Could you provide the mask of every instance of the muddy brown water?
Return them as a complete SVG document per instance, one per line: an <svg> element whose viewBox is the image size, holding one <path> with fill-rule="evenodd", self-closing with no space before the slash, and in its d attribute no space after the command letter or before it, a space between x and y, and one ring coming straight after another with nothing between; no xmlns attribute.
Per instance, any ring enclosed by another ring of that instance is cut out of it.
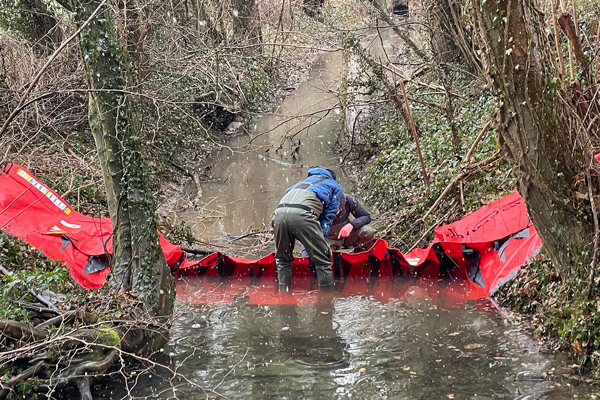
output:
<svg viewBox="0 0 600 400"><path fill-rule="evenodd" d="M179 298L170 341L159 359L187 378L187 382L165 370L128 376L127 385L117 384L99 392L99 398L127 398L130 394L136 398L191 399L219 398L218 393L230 399L549 399L595 398L599 390L578 384L568 376L576 373L566 358L540 353L537 343L525 334L489 299L470 301L431 288L432 282L418 281L405 283L409 288L399 293L390 285L377 286L377 292L361 291L348 295L296 292L278 300L274 282L260 282L267 304L249 304L244 294L257 288L244 281L213 283L209 286L197 279L177 281ZM312 68L310 79L286 97L276 113L256 120L249 135L234 138L213 160L211 173L216 179L203 185L202 203L176 215L194 225L196 235L208 239L241 234L249 229L269 224L273 210L287 187L304 177L307 169L286 163L338 167L340 155L331 150L341 126L336 109L320 112L321 119L308 114L333 107L337 101L333 95L342 67L340 54L331 53L321 56ZM306 127L291 140L283 138ZM251 137L253 142L247 151L241 151ZM300 141L299 153L291 154ZM349 184L340 173L343 186Z"/></svg>
<svg viewBox="0 0 600 400"><path fill-rule="evenodd" d="M224 148L211 158L209 174L212 179L202 184L202 202L177 214L177 219L184 220L192 227L196 236L209 240L219 239L227 235L237 236L251 229L269 225L273 211L284 193L285 189L305 177L309 166L316 165L335 167L339 165L340 155L333 151L340 130L338 101L334 94L342 66L339 53L329 53L319 58L311 71L310 79L287 96L274 114L265 116L252 122L249 133L232 139L227 144L230 148ZM343 174L338 168L340 183L347 183Z"/></svg>

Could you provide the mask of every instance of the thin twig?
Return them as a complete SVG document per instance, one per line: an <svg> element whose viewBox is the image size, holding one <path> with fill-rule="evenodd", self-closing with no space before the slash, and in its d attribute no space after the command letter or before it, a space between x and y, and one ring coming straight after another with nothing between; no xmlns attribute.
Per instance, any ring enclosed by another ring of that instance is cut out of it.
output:
<svg viewBox="0 0 600 400"><path fill-rule="evenodd" d="M11 271L10 271L4 267L5 266L0 265L0 274L5 275L10 275L11 273Z"/></svg>
<svg viewBox="0 0 600 400"><path fill-rule="evenodd" d="M492 120L489 120L475 140L472 145L468 152L465 158L465 163L468 163L471 157L475 150L477 145L484 135L488 130L491 126Z"/></svg>
<svg viewBox="0 0 600 400"><path fill-rule="evenodd" d="M589 161L586 166L586 178L588 185L588 193L591 205L591 208L593 216L594 228L594 232L593 253L590 267L589 282L587 298L590 299L593 293L594 279L595 271L597 263L597 259L599 243L599 237L600 235L598 219L593 192L590 169L590 165L593 160L593 157L589 157ZM586 151L589 153L589 150Z"/></svg>
<svg viewBox="0 0 600 400"><path fill-rule="evenodd" d="M555 0L551 0L552 16L553 23L555 35L555 44L559 60L559 63L561 68L561 72L564 77L565 74L565 68L564 59L561 46L560 45L560 31L558 27L557 17L556 12L556 5Z"/></svg>
<svg viewBox="0 0 600 400"><path fill-rule="evenodd" d="M434 229L438 227L441 222L449 216L450 212L448 212L442 217L437 220L431 227L427 229L423 235L413 244L407 252L407 254L409 253L417 247L421 241L422 240Z"/></svg>
<svg viewBox="0 0 600 400"><path fill-rule="evenodd" d="M480 167L488 165L500 159L500 152L496 152L493 156L474 165L470 166L452 179L438 198L426 213L424 216L417 220L417 222L424 222L429 215L438 207L442 200L448 193L454 185L457 182L462 179L469 175L475 170L479 169Z"/></svg>
<svg viewBox="0 0 600 400"><path fill-rule="evenodd" d="M429 186L429 179L427 171L424 162L421 151L414 121L409 105L404 85L402 78L401 80L400 78L399 83L401 87L404 99L411 128L414 138L418 155L422 169L423 175L424 180L427 186Z"/></svg>
<svg viewBox="0 0 600 400"><path fill-rule="evenodd" d="M247 355L249 351L249 349L248 347L244 355L237 363L233 365L229 371L225 374L219 384L216 385L212 390L213 392L217 390L219 386L221 386L224 382L227 377L228 376L232 373L237 366L243 362Z"/></svg>

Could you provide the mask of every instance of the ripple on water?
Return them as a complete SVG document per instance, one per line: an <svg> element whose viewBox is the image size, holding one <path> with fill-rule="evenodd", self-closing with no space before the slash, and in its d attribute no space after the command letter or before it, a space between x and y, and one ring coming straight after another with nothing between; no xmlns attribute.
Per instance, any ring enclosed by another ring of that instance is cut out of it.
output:
<svg viewBox="0 0 600 400"><path fill-rule="evenodd" d="M246 304L217 304L198 306L179 304L168 349L172 365L198 385L210 388L220 384L219 391L230 398L273 399L369 399L373 398L408 399L446 398L451 393L455 398L480 399L544 398L563 399L572 398L572 393L564 387L552 389L553 381L514 381L519 376L540 376L556 365L551 357L538 353L535 343L503 321L502 316L476 305L454 310L437 309L430 301L393 299L386 303L366 295L350 297L336 297L333 301L302 306L290 305L259 306ZM179 387L179 397L192 400L206 398L190 387ZM169 374L162 382L151 378L147 384L156 394L168 386ZM149 395L140 385L138 397Z"/></svg>

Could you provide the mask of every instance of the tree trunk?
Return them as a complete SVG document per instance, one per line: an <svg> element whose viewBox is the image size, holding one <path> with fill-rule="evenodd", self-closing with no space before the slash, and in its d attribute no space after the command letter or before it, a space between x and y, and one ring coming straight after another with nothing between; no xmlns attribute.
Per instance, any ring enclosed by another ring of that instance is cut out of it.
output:
<svg viewBox="0 0 600 400"><path fill-rule="evenodd" d="M233 23L234 41L241 44L250 45L247 52L256 53L261 53L262 49L260 45L262 41L261 23L258 3L254 0L233 0L234 13L233 18Z"/></svg>
<svg viewBox="0 0 600 400"><path fill-rule="evenodd" d="M111 11L106 7L82 32L80 38L82 53L86 68L88 85L91 90L89 94L89 123L97 146L106 188L110 215L114 228L112 274L111 283L114 287L133 292L141 298L152 315L161 316L172 314L175 296L173 280L158 241L154 201L148 183L148 171L141 154L140 127L140 107L131 107L133 99L122 91L126 88L126 74L131 68L123 44L118 41L112 21ZM88 18L101 2L100 0L72 0L73 9L76 13L76 21L80 24Z"/></svg>
<svg viewBox="0 0 600 400"><path fill-rule="evenodd" d="M518 190L527 203L529 213L549 255L562 274L582 272L578 265L589 265L589 247L593 232L589 210L573 202L572 193L575 189L578 174L583 170L584 163L581 142L576 141L578 129L582 127L576 114L562 99L570 99L572 95L567 90L561 89L550 46L543 30L543 16L529 0L507 0L493 1L477 0L472 7L472 15L482 55L486 78L498 99L499 118L497 128L503 149L511 160L517 180Z"/></svg>

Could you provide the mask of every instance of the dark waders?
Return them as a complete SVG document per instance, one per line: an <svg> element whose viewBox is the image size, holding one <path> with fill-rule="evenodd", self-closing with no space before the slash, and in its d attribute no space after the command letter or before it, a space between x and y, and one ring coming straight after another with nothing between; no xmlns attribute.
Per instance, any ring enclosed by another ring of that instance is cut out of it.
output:
<svg viewBox="0 0 600 400"><path fill-rule="evenodd" d="M316 214L311 210L293 207L281 207L276 209L273 219L276 249L275 258L280 288L286 290L291 286L292 274L293 251L296 238L304 245L311 261L315 264L319 287L333 286L333 276L331 266L331 254L330 249L323 236L322 230Z"/></svg>

